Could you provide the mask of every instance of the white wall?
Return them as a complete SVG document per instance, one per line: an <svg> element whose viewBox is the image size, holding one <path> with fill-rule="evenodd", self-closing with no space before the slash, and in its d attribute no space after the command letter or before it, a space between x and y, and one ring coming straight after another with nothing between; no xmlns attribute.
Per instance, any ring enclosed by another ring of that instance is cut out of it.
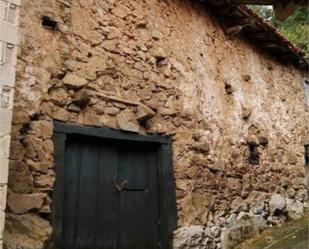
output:
<svg viewBox="0 0 309 249"><path fill-rule="evenodd" d="M18 24L20 0L0 0L0 249L2 249L2 239L3 233L6 202L7 191L8 169L9 159L10 139L14 92L15 76L15 71L17 55L18 35Z"/></svg>

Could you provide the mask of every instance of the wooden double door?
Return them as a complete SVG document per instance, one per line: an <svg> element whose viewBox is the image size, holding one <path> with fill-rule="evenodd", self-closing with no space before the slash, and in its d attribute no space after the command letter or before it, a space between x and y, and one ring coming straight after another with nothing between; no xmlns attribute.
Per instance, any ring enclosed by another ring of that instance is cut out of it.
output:
<svg viewBox="0 0 309 249"><path fill-rule="evenodd" d="M56 186L54 198L54 212L55 248L65 249L171 249L172 230L176 227L176 211L172 172L171 162L168 147L161 149L165 144L148 141L143 141L144 137L138 136L141 140L120 139L126 134L119 133L121 138L89 136L82 134L70 134L56 133L56 164L58 164ZM133 138L131 133L129 137ZM166 192L167 188L171 188Z"/></svg>

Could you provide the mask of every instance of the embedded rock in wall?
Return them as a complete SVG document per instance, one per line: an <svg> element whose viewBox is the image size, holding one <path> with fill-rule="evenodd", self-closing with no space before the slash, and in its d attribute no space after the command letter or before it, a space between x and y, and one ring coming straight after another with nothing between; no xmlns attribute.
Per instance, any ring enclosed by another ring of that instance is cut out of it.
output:
<svg viewBox="0 0 309 249"><path fill-rule="evenodd" d="M24 108L20 107L16 107L14 110L13 115L13 121L15 125L20 124L26 124L30 122L30 118L29 114Z"/></svg>
<svg viewBox="0 0 309 249"><path fill-rule="evenodd" d="M233 213L226 221L220 219L221 223L220 225L206 226L192 226L179 228L174 234L174 249L190 249L194 248L199 249L232 249L238 244L246 239L247 239L258 234L267 227L266 220L261 216L246 212L242 212L237 215Z"/></svg>
<svg viewBox="0 0 309 249"><path fill-rule="evenodd" d="M189 227L183 227L178 229L174 234L174 243L173 248L176 249L214 249L218 248L216 243L215 240L216 234L211 233L211 229L201 226L191 226Z"/></svg>
<svg viewBox="0 0 309 249"><path fill-rule="evenodd" d="M15 215L11 214L6 214L6 226L4 234L4 238L6 249L15 249L19 248L28 249L43 249L47 244L51 238L52 232L52 228L49 222L45 220L34 214Z"/></svg>
<svg viewBox="0 0 309 249"><path fill-rule="evenodd" d="M270 212L271 214L275 214L277 212L282 212L286 204L285 198L278 194L274 194L276 195L272 195L270 200L269 205Z"/></svg>
<svg viewBox="0 0 309 249"><path fill-rule="evenodd" d="M64 77L63 81L64 85L65 85L70 88L77 89L82 87L86 85L87 84L87 80L86 79L74 74L70 73L69 73Z"/></svg>
<svg viewBox="0 0 309 249"><path fill-rule="evenodd" d="M10 165L9 174L9 188L15 192L18 193L29 193L33 188L33 176L27 164L21 161L11 161Z"/></svg>
<svg viewBox="0 0 309 249"><path fill-rule="evenodd" d="M250 238L258 234L267 227L266 220L260 216L242 212L236 217L231 219L228 225L223 229L221 237L222 243L222 249L233 249L236 245L240 243L246 239Z"/></svg>
<svg viewBox="0 0 309 249"><path fill-rule="evenodd" d="M37 210L41 208L44 202L44 198L46 197L46 194L42 193L22 194L16 194L12 192L10 192L8 196L8 206L13 213L16 214L23 214L35 209Z"/></svg>
<svg viewBox="0 0 309 249"><path fill-rule="evenodd" d="M54 106L52 110L52 114L51 115L54 120L65 122L68 121L69 117L70 117L70 113L64 109L57 106Z"/></svg>
<svg viewBox="0 0 309 249"><path fill-rule="evenodd" d="M139 105L137 108L136 119L140 122L146 121L147 120L155 116L155 112L152 109L145 105Z"/></svg>
<svg viewBox="0 0 309 249"><path fill-rule="evenodd" d="M252 113L252 109L249 107L243 107L242 110L242 115L243 119L247 120L251 115Z"/></svg>
<svg viewBox="0 0 309 249"><path fill-rule="evenodd" d="M127 109L118 114L116 117L118 124L120 129L125 131L134 132L136 133L139 132L139 125L136 119L136 117L134 113L131 110Z"/></svg>
<svg viewBox="0 0 309 249"><path fill-rule="evenodd" d="M53 88L49 90L49 92L50 100L57 105L61 106L65 106L67 104L68 98L68 94L66 90L62 88Z"/></svg>
<svg viewBox="0 0 309 249"><path fill-rule="evenodd" d="M39 121L35 121L31 122L30 129L30 133L35 134L37 137L42 138L51 138L53 133L53 127L52 122L45 120L41 120Z"/></svg>
<svg viewBox="0 0 309 249"><path fill-rule="evenodd" d="M203 248L207 249L211 248L218 249L233 249L238 244L245 240L255 236L267 228L274 225L278 225L287 220L287 218L296 219L300 218L304 213L304 205L299 201L291 199L285 199L282 195L276 194L269 198L268 194L261 192L252 192L246 200L237 199L238 206L233 208L233 213L226 218L224 217L219 217L216 222L216 225L209 223L205 226L190 226L180 227L174 234L174 249L180 249ZM276 205L281 211L269 212L270 200L274 206L275 200L279 200L280 206ZM282 202L287 204L282 209ZM236 206L233 202L230 206Z"/></svg>
<svg viewBox="0 0 309 249"><path fill-rule="evenodd" d="M91 100L91 98L88 92L84 90L79 90L81 91L76 92L74 95L72 103L77 106L81 108L83 108L87 106ZM79 111L78 109L77 111Z"/></svg>
<svg viewBox="0 0 309 249"><path fill-rule="evenodd" d="M297 219L301 218L304 214L304 205L300 201L291 199L286 199L286 210L289 218L293 219Z"/></svg>

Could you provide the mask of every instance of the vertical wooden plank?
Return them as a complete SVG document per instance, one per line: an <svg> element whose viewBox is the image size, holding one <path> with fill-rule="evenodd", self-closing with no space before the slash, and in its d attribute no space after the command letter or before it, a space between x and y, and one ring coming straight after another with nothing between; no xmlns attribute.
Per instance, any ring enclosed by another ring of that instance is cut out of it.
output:
<svg viewBox="0 0 309 249"><path fill-rule="evenodd" d="M77 211L79 207L79 194L80 188L79 186L81 170L81 152L79 142L72 139L68 138L66 149L66 160L64 172L65 185L64 194L64 201L63 208L64 212L63 237L63 241L64 249L74 249L75 247L76 233L78 217Z"/></svg>
<svg viewBox="0 0 309 249"><path fill-rule="evenodd" d="M97 181L96 179L97 187L96 198L95 211L96 215L95 230L95 236L94 245L93 249L100 249L104 248L113 249L117 249L117 238L118 216L118 206L119 194L115 190L112 183L113 179L117 166L117 148L111 143L107 141L103 141L99 149L99 156L98 163L99 167L96 173Z"/></svg>
<svg viewBox="0 0 309 249"><path fill-rule="evenodd" d="M52 220L54 232L54 244L56 248L62 248L63 223L63 214L64 192L64 175L65 155L65 151L66 135L57 133L53 135L54 147L55 147L54 158L54 163L55 163L54 167L56 175L56 179L54 187L53 196L52 209L53 211L52 216Z"/></svg>
<svg viewBox="0 0 309 249"><path fill-rule="evenodd" d="M150 236L150 240L152 244L151 248L155 249L160 248L161 244L162 244L161 240L160 227L161 226L160 221L160 208L159 189L158 160L158 156L159 146L155 145L153 148L146 153L146 164L148 164L147 175L148 187L149 189L147 203L146 202L147 207L146 208L151 211L148 218L150 220L153 222L153 226L149 228L148 232ZM145 226L148 226L147 221Z"/></svg>
<svg viewBox="0 0 309 249"><path fill-rule="evenodd" d="M162 204L161 209L161 222L162 226L161 232L163 246L161 247L171 249L172 247L172 240L173 232L177 227L177 209L176 202L175 185L175 181L173 172L172 153L172 148L171 143L167 144L162 144L160 149L159 156L160 163L159 167L160 181L160 203Z"/></svg>
<svg viewBox="0 0 309 249"><path fill-rule="evenodd" d="M78 216L77 221L76 244L76 249L81 249L94 248L94 241L96 217L95 209L96 197L96 188L97 186L96 179L99 160L99 150L98 146L95 141L88 140L87 142L79 141L81 148L80 155L81 153L81 170L79 186L79 197Z"/></svg>
<svg viewBox="0 0 309 249"><path fill-rule="evenodd" d="M143 144L130 147L123 147L119 155L119 164L121 177L129 182L127 187L120 192L119 219L119 249L157 249L159 241L159 219L158 204L157 175L156 170L157 162L156 158L157 152L155 148Z"/></svg>

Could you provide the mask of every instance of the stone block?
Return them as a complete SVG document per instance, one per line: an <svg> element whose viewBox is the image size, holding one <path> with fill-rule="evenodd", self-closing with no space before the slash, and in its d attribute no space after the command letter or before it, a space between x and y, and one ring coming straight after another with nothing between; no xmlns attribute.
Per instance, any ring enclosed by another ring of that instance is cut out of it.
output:
<svg viewBox="0 0 309 249"><path fill-rule="evenodd" d="M259 136L258 138L259 144L263 145L264 146L268 145L269 141L267 137L263 136Z"/></svg>
<svg viewBox="0 0 309 249"><path fill-rule="evenodd" d="M1 0L0 3L0 20L2 20L15 25L18 23L19 9L20 2L18 1L12 1L14 0L9 1Z"/></svg>
<svg viewBox="0 0 309 249"><path fill-rule="evenodd" d="M83 118L83 123L84 125L95 126L100 126L101 124L99 116L94 112L92 111L88 111L84 113Z"/></svg>
<svg viewBox="0 0 309 249"><path fill-rule="evenodd" d="M135 115L131 110L127 109L118 114L116 117L118 125L121 130L138 133L139 131L139 125L136 119Z"/></svg>
<svg viewBox="0 0 309 249"><path fill-rule="evenodd" d="M90 95L89 95L88 91L82 90L79 91L74 94L73 100L72 103L81 108L84 108L90 103L91 99Z"/></svg>
<svg viewBox="0 0 309 249"><path fill-rule="evenodd" d="M0 21L0 27L1 25L0 34L0 40L5 41L5 42L17 45L18 43L18 29L15 25L8 23L4 21Z"/></svg>
<svg viewBox="0 0 309 249"><path fill-rule="evenodd" d="M16 125L20 124L24 125L25 124L29 124L30 122L30 115L25 108L20 106L16 106L14 109L13 116L13 124Z"/></svg>
<svg viewBox="0 0 309 249"><path fill-rule="evenodd" d="M16 71L15 67L12 66L7 64L2 64L4 65L0 66L0 87L2 86L6 86L13 87L15 84L15 71Z"/></svg>
<svg viewBox="0 0 309 249"><path fill-rule="evenodd" d="M205 227L201 226L191 226L189 227L182 227L175 231L174 236L174 249L179 249L200 248L201 244L202 244L204 239L205 239Z"/></svg>
<svg viewBox="0 0 309 249"><path fill-rule="evenodd" d="M271 214L275 214L277 212L281 212L284 208L286 204L286 200L280 195L279 194L275 194L273 195L272 195L270 200L269 202L269 206L270 212Z"/></svg>
<svg viewBox="0 0 309 249"><path fill-rule="evenodd" d="M33 187L33 176L28 165L25 162L21 161L14 161L12 160L9 167L10 168L9 175L8 187L13 191L17 193L26 193L31 191Z"/></svg>
<svg viewBox="0 0 309 249"><path fill-rule="evenodd" d="M7 193L7 186L5 183L4 185L0 185L0 210L2 211L6 209L6 205Z"/></svg>
<svg viewBox="0 0 309 249"><path fill-rule="evenodd" d="M53 131L53 123L49 121L45 120L37 120L39 121L34 121L32 122L30 127L31 129L31 133L40 138L48 138L52 137Z"/></svg>
<svg viewBox="0 0 309 249"><path fill-rule="evenodd" d="M18 194L11 192L9 192L8 199L8 206L14 214L23 214L35 209L36 210L41 208L44 202L45 197L46 199L46 194L44 193L40 193L22 194Z"/></svg>
<svg viewBox="0 0 309 249"><path fill-rule="evenodd" d="M5 243L8 248L24 248L33 249L46 248L46 245L50 239L52 234L52 228L50 223L36 214L29 213L24 215L20 215L6 214L6 222L5 239ZM18 227L18 229L15 228Z"/></svg>
<svg viewBox="0 0 309 249"><path fill-rule="evenodd" d="M9 162L8 158L1 158L0 156L0 184L7 184L8 180L8 168Z"/></svg>
<svg viewBox="0 0 309 249"><path fill-rule="evenodd" d="M10 135L6 135L4 136L0 136L0 149L1 147L0 154L0 159L4 159L9 157L9 153L10 145L11 136Z"/></svg>
<svg viewBox="0 0 309 249"><path fill-rule="evenodd" d="M3 0L0 0L0 20L5 20L6 12L6 10L7 2Z"/></svg>
<svg viewBox="0 0 309 249"><path fill-rule="evenodd" d="M5 53L4 48L5 50L5 44L7 44L3 41L0 41L0 64L3 64L4 62ZM0 14L1 16L1 11Z"/></svg>
<svg viewBox="0 0 309 249"><path fill-rule="evenodd" d="M0 234L2 239L2 235L4 230L5 212L4 210L0 210Z"/></svg>
<svg viewBox="0 0 309 249"><path fill-rule="evenodd" d="M3 109L10 109L10 113L13 108L13 102L14 92L13 88L12 88L8 86L0 86L0 108Z"/></svg>
<svg viewBox="0 0 309 249"><path fill-rule="evenodd" d="M249 107L243 107L242 112L242 116L244 120L246 120L250 117L252 113L252 109Z"/></svg>
<svg viewBox="0 0 309 249"><path fill-rule="evenodd" d="M286 199L286 210L288 214L288 217L292 219L300 219L304 214L304 205L300 201L292 199Z"/></svg>
<svg viewBox="0 0 309 249"><path fill-rule="evenodd" d="M2 108L0 108L0 121L1 119L0 126L0 137L10 134L11 130L12 113L11 110Z"/></svg>
<svg viewBox="0 0 309 249"><path fill-rule="evenodd" d="M137 108L137 112L136 117L138 121L142 122L151 118L155 116L155 112L152 109L145 105L139 105Z"/></svg>
<svg viewBox="0 0 309 249"><path fill-rule="evenodd" d="M18 6L22 5L21 4L21 0L10 0L10 3L12 3Z"/></svg>
<svg viewBox="0 0 309 249"><path fill-rule="evenodd" d="M259 144L259 142L258 138L254 135L249 135L247 139L247 143L250 144L255 144L255 145Z"/></svg>
<svg viewBox="0 0 309 249"><path fill-rule="evenodd" d="M110 106L112 107L105 107L104 109L104 113L108 114L109 115L113 116L117 115L120 111L120 109L116 107Z"/></svg>
<svg viewBox="0 0 309 249"><path fill-rule="evenodd" d="M0 40L0 86L4 86L13 87L14 85L15 77L15 73L16 69L15 68L17 61L17 46Z"/></svg>
<svg viewBox="0 0 309 249"><path fill-rule="evenodd" d="M238 244L247 239L257 235L263 230L267 227L266 220L261 217L262 216L249 214L250 213L241 212L236 219L234 218L230 219L229 223L223 230L221 236L222 248L229 249L233 249Z"/></svg>
<svg viewBox="0 0 309 249"><path fill-rule="evenodd" d="M11 1L7 6L6 21L12 24L17 25L18 23L19 12L19 8L18 5L20 4L19 1Z"/></svg>
<svg viewBox="0 0 309 249"><path fill-rule="evenodd" d="M86 79L75 74L71 73L68 73L63 79L63 83L69 88L73 88L75 89L80 88L84 86L88 83Z"/></svg>
<svg viewBox="0 0 309 249"><path fill-rule="evenodd" d="M13 67L15 67L17 62L17 46L13 44L3 42L3 61L5 65L9 65Z"/></svg>
<svg viewBox="0 0 309 249"><path fill-rule="evenodd" d="M55 106L54 107L52 113L53 120L54 119L60 121L67 121L69 118L69 112L68 112L63 108Z"/></svg>

